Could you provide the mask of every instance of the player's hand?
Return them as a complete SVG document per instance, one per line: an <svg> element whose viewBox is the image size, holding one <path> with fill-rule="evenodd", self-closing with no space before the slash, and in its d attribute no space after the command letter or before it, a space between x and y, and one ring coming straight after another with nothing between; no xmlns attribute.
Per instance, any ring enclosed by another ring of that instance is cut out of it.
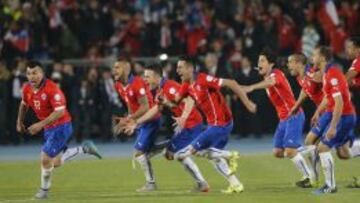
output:
<svg viewBox="0 0 360 203"><path fill-rule="evenodd" d="M335 136L336 132L336 128L334 127L329 127L327 131L325 136L327 137L324 137L328 140L330 140Z"/></svg>
<svg viewBox="0 0 360 203"><path fill-rule="evenodd" d="M318 122L319 116L319 114L315 112L312 118L311 119L311 124L312 126L316 126Z"/></svg>
<svg viewBox="0 0 360 203"><path fill-rule="evenodd" d="M42 123L40 122L38 122L32 125L27 129L30 134L33 135L34 135L40 132L43 128L44 127Z"/></svg>
<svg viewBox="0 0 360 203"><path fill-rule="evenodd" d="M241 86L243 90L245 93L249 93L253 91L255 89L251 86Z"/></svg>
<svg viewBox="0 0 360 203"><path fill-rule="evenodd" d="M175 120L175 124L174 122L173 127L175 127L175 133L176 131L179 132L183 129L185 125L186 119L182 117L171 117Z"/></svg>
<svg viewBox="0 0 360 203"><path fill-rule="evenodd" d="M253 113L254 115L257 111L257 106L254 102L250 101L250 103L246 106L249 112Z"/></svg>
<svg viewBox="0 0 360 203"><path fill-rule="evenodd" d="M118 135L122 133L123 131L124 133L124 129L126 125L128 118L124 117L118 117L114 116L113 119L113 123L114 123L113 127L113 131L114 135Z"/></svg>
<svg viewBox="0 0 360 203"><path fill-rule="evenodd" d="M22 123L24 122L17 122L16 126L17 132L22 133L22 134L26 132L26 128L24 124Z"/></svg>
<svg viewBox="0 0 360 203"><path fill-rule="evenodd" d="M125 127L124 132L125 134L130 136L131 135L133 134L137 126L137 122L135 120L131 119L127 122L127 123Z"/></svg>

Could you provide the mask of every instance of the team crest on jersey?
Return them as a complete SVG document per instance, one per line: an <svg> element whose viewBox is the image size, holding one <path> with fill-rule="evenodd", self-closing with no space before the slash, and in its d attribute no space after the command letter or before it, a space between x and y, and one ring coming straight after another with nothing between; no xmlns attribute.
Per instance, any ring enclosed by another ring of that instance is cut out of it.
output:
<svg viewBox="0 0 360 203"><path fill-rule="evenodd" d="M214 80L214 77L210 75L209 74L206 78L207 81L210 82Z"/></svg>
<svg viewBox="0 0 360 203"><path fill-rule="evenodd" d="M169 93L174 95L176 92L175 88L171 87L169 90Z"/></svg>
<svg viewBox="0 0 360 203"><path fill-rule="evenodd" d="M336 86L338 84L338 80L335 78L334 78L330 80L330 82L332 86Z"/></svg>
<svg viewBox="0 0 360 203"><path fill-rule="evenodd" d="M55 101L60 101L61 97L60 94L55 94L54 97Z"/></svg>
<svg viewBox="0 0 360 203"><path fill-rule="evenodd" d="M42 100L46 100L47 96L44 92L42 95L41 93L41 98Z"/></svg>
<svg viewBox="0 0 360 203"><path fill-rule="evenodd" d="M145 94L145 88L141 88L139 91L140 94L143 95Z"/></svg>

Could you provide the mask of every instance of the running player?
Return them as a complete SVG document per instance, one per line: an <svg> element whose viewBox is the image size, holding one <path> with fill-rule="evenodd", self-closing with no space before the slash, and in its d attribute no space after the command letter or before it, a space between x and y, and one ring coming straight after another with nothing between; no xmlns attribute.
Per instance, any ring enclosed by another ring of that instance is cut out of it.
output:
<svg viewBox="0 0 360 203"><path fill-rule="evenodd" d="M151 89L156 89L157 93L155 101L156 103L147 113L127 125L126 132L132 134L135 128L150 120L160 112L165 107L169 108L175 116L181 116L186 102L190 102L187 100L183 100L180 104L176 103L175 98L182 86L175 81L162 77L162 66L155 64L147 67L144 72L144 80L150 85ZM201 114L194 106L189 113L189 115L185 123L185 127L178 132L175 128L175 133L172 137L165 152L165 157L169 160L174 160L174 154L178 153L191 143L201 132L203 127ZM209 188L208 184L203 177L195 162L189 157L182 159L177 160L182 163L185 169L196 181L197 185L193 191L207 192Z"/></svg>
<svg viewBox="0 0 360 203"><path fill-rule="evenodd" d="M221 87L228 87L242 100L247 108L252 112L256 112L256 105L248 99L247 95L243 92L241 87L233 80L218 78L203 73L195 74L195 64L192 58L184 56L180 58L177 64L177 72L183 83L177 100L184 98L195 100L190 103L193 105L195 101L197 106L205 115L208 126L186 149L177 154L177 157L183 159L192 155L197 154L202 156L206 155L211 160L212 160L217 170L227 179L230 184L227 190L222 191L227 194L234 193L239 193L244 190L243 186L235 175L236 162L232 161L236 156L230 151L223 150L227 143L229 135L233 127L233 120L231 112L225 101L224 97L220 92ZM188 112L193 107L190 105L186 105L183 113L180 117L175 118L178 127L183 128L188 115L184 112ZM232 167L229 167L228 162L231 163Z"/></svg>
<svg viewBox="0 0 360 203"><path fill-rule="evenodd" d="M351 66L346 74L346 78L350 87L351 87L353 95L352 98L355 105L356 111L358 116L360 113L360 38L359 36L357 37L351 37L347 42L346 47L346 51L349 58L353 60ZM360 178L354 177L353 182L348 186L351 187L356 188L360 188ZM359 125L359 120L358 123Z"/></svg>
<svg viewBox="0 0 360 203"><path fill-rule="evenodd" d="M285 157L290 158L297 168L305 178L309 179L311 183L315 181L315 177L313 172L308 165L301 153L298 153L298 148L302 146L303 138L303 128L305 117L301 108L300 108L292 114L290 114L291 109L295 106L295 99L288 81L284 74L281 70L275 68L276 60L276 56L269 51L264 51L259 57L258 62L259 72L264 78L264 80L258 83L245 87L245 91L248 92L259 89L265 89L270 100L275 107L280 121L275 132L273 140L274 147L273 152L275 157L279 158L283 158Z"/></svg>
<svg viewBox="0 0 360 203"><path fill-rule="evenodd" d="M73 131L71 121L71 117L66 108L66 100L63 93L57 85L57 84L50 80L45 78L41 63L34 61L30 61L27 66L26 75L28 83L24 85L22 101L19 107L19 111L17 121L17 132L24 133L26 132L32 135L36 135L42 130L44 130L44 134L45 142L42 147L41 158L41 186L38 192L36 193L35 198L40 199L48 198L48 195L51 184L51 177L54 167L59 167L67 161L72 159L76 156L85 153L91 154L101 158L94 144L90 141L84 142L83 146L76 147L67 149L66 145L71 136ZM24 124L25 115L29 107L33 109L37 117L40 121L31 125L30 127L26 128Z"/></svg>
<svg viewBox="0 0 360 203"><path fill-rule="evenodd" d="M310 98L314 103L317 107L321 102L324 95L322 90L321 75L320 71L315 67L308 64L307 66L307 60L305 55L301 54L293 54L288 57L288 67L291 75L296 77L298 82L301 87L301 91L297 100L294 105L290 111L290 116L297 112L301 105L306 99L306 98ZM319 171L318 157L316 151L316 144L319 140L320 137L310 131L307 135L305 141L305 145L300 151L303 156L306 156L310 154L310 158L312 166L313 171L317 182L319 178ZM308 178L304 178L303 180L296 183L299 187L303 187L305 188L312 187Z"/></svg>
<svg viewBox="0 0 360 203"><path fill-rule="evenodd" d="M119 132L123 130L127 122L132 119L137 119L144 115L154 104L153 97L148 86L141 77L132 75L131 72L131 65L129 61L125 59L120 59L114 64L112 72L116 82L115 87L121 97L125 102L128 108L128 116L120 118L118 125ZM157 115L151 120L141 125L138 130L134 147L135 149L134 156L136 161L140 164L143 169L146 180L146 185L136 190L139 192L147 192L156 190L155 180L151 163L148 154L153 146L156 138L156 133L160 125L160 115Z"/></svg>
<svg viewBox="0 0 360 203"><path fill-rule="evenodd" d="M325 184L320 188L314 192L315 194L332 193L337 192L334 173L335 165L331 152L331 148L336 148L338 157L341 159L348 159L354 156L356 156L360 146L356 145L352 146L355 137L353 132L356 121L356 115L351 100L347 82L344 74L335 66L329 63L332 58L331 52L329 48L322 46L315 48L313 55L313 61L315 66L319 68L323 75L323 91L325 95L324 99L318 107L312 119L312 123L316 124L316 128L312 128L313 133L321 136L321 140L318 146L319 155L325 178ZM320 115L325 109L325 112Z"/></svg>

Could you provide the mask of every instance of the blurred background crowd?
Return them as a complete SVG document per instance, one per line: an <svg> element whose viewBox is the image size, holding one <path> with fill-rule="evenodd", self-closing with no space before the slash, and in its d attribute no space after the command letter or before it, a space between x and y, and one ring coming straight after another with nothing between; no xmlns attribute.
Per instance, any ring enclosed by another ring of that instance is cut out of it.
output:
<svg viewBox="0 0 360 203"><path fill-rule="evenodd" d="M145 65L150 61L156 61L158 56L165 53L170 56L188 55L195 56L198 60L198 69L219 77L233 78L241 84L249 84L262 80L255 69L258 55L263 48L270 48L280 56L279 67L286 67L286 57L293 52L301 52L310 57L313 49L318 45L323 44L330 46L334 54L335 61L346 71L350 63L346 56L344 47L346 39L351 36L360 34L360 2L356 0L234 0L39 0L0 0L0 143L11 143L18 144L30 138L26 136L19 136L14 129L18 105L21 100L21 88L26 80L25 73L27 59L35 59L45 62L47 76L59 83L68 100L68 107L73 117L75 129L75 140L79 141L90 137L108 141L112 139L111 124L111 115L121 115L126 111L113 86L114 82L111 76L111 63L103 62L122 56L128 56L134 59L133 64L133 73L141 75ZM264 91L256 91L249 95L258 105L260 111L255 115L249 114L235 96L224 91L234 114L236 124L233 133L236 138L252 136L259 138L265 134L270 134L274 131L277 121L276 113L268 100ZM170 58L161 61L169 78L177 79L175 71L175 61ZM308 101L305 105L306 114L309 119L315 107ZM294 78L288 77L296 93L300 90ZM169 135L168 125L164 125L163 132ZM171 118L165 117L164 123L171 122Z"/></svg>

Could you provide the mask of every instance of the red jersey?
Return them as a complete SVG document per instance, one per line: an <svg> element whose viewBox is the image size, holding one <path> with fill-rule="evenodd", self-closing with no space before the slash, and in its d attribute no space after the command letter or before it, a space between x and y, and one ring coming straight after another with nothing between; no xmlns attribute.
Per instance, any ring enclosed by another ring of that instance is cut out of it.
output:
<svg viewBox="0 0 360 203"><path fill-rule="evenodd" d="M278 69L273 69L269 77L275 80L275 84L272 86L268 88L266 88L266 91L270 100L275 107L279 118L280 120L284 120L288 118L289 113L291 109L294 105L295 103L295 99L292 91L288 81L286 77L282 71Z"/></svg>
<svg viewBox="0 0 360 203"><path fill-rule="evenodd" d="M191 84L188 83L184 83L180 92L180 95L183 96L189 95L195 99L197 105L205 115L209 125L223 126L229 123L232 119L232 115L230 110L223 96L220 91L222 80L213 76L202 73L200 73L197 78L195 82Z"/></svg>
<svg viewBox="0 0 360 203"><path fill-rule="evenodd" d="M180 84L172 80L163 79L160 85L161 90L157 93L157 97L159 96L163 96L166 100L177 103L176 102L176 95L178 95L181 88ZM190 114L185 123L185 128L191 128L196 126L202 123L202 117L200 113L194 106ZM180 103L180 104L175 106L171 108L171 110L175 115L177 117L181 116L183 112L185 105L184 103Z"/></svg>
<svg viewBox="0 0 360 203"><path fill-rule="evenodd" d="M65 97L63 93L56 83L48 79L45 79L40 86L40 88L36 91L33 90L32 85L28 83L24 85L22 95L23 93L22 102L26 105L33 109L36 115L39 120L43 120L47 118L51 113L55 111L64 109L65 113L62 117L51 123L45 126L44 129L53 128L63 124L71 121L71 117L69 113L66 108L66 101Z"/></svg>
<svg viewBox="0 0 360 203"><path fill-rule="evenodd" d="M352 80L354 86L360 88L360 56L357 57L357 58L353 60L352 64L349 70L353 70L357 72L357 74L355 78L353 80L353 82Z"/></svg>
<svg viewBox="0 0 360 203"><path fill-rule="evenodd" d="M330 64L328 64L325 70L325 72L323 78L323 90L328 101L326 112L333 112L335 104L334 97L341 95L341 96L343 100L343 108L342 115L345 115L354 114L354 109L351 100L348 84L344 75L341 70Z"/></svg>
<svg viewBox="0 0 360 203"><path fill-rule="evenodd" d="M305 74L303 78L301 80L298 76L297 79L298 83L305 92L316 105L317 107L321 102L322 100L324 95L322 89L322 83L318 83L313 80L313 74L317 71L315 67L307 66L305 70Z"/></svg>
<svg viewBox="0 0 360 203"><path fill-rule="evenodd" d="M120 83L122 82L116 82L115 84L115 88L118 92L122 99L125 101L128 108L130 114L134 113L139 109L140 105L139 99L144 96L146 96L148 100L149 105L150 109L154 104L153 95L152 95L149 87L144 81L141 77L137 76L130 75L129 78L128 83L125 87Z"/></svg>

